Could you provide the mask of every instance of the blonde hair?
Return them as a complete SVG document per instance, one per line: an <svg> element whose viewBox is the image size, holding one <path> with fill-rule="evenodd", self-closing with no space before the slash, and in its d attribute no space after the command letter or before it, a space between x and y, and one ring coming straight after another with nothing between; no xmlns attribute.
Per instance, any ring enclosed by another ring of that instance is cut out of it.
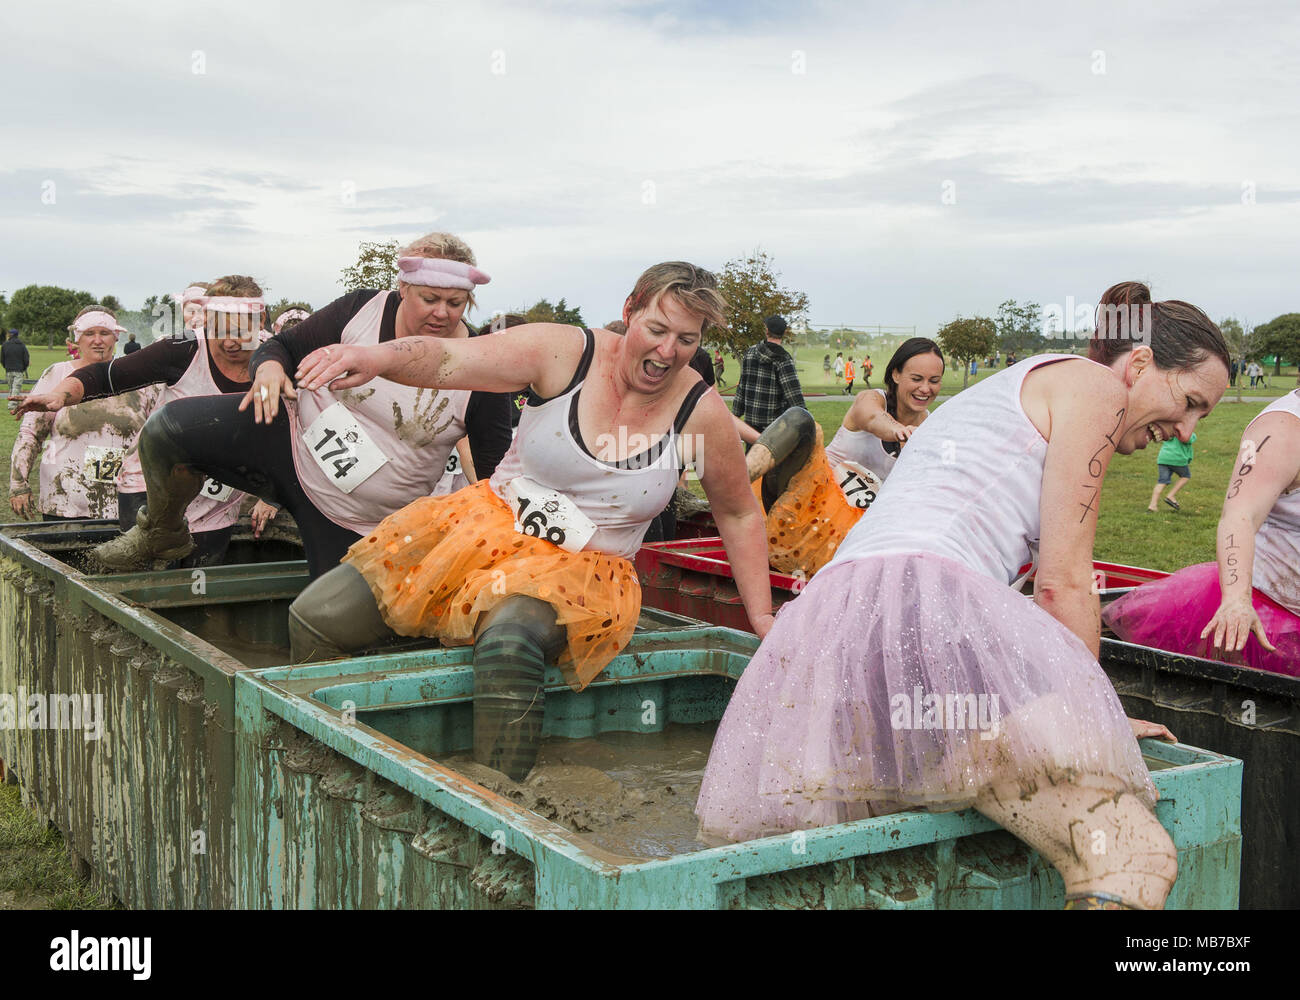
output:
<svg viewBox="0 0 1300 1000"><path fill-rule="evenodd" d="M649 307L665 294L672 296L681 306L693 314L701 317L701 333L711 327L726 328L726 302L718 289L717 277L711 272L684 261L671 261L654 265L646 270L638 279L629 297L630 314Z"/></svg>
<svg viewBox="0 0 1300 1000"><path fill-rule="evenodd" d="M397 251L396 257L418 256L427 258L452 260L476 267L477 261L473 252L467 243L453 234L442 232L432 232L418 238ZM471 289L467 294L469 307L473 308L476 304L475 294ZM406 283L399 280L399 285Z"/></svg>
<svg viewBox="0 0 1300 1000"><path fill-rule="evenodd" d="M263 290L253 278L245 275L227 275L216 279L207 285L208 294L215 297L222 296L255 298L263 295Z"/></svg>

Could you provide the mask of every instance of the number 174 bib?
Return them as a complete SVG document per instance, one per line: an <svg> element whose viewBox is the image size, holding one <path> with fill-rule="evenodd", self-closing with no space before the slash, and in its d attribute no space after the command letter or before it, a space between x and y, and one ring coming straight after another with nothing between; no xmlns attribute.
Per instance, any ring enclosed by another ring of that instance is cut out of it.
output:
<svg viewBox="0 0 1300 1000"><path fill-rule="evenodd" d="M389 461L387 457L342 402L335 402L318 415L305 432L303 436L312 457L331 483L344 493L350 493Z"/></svg>

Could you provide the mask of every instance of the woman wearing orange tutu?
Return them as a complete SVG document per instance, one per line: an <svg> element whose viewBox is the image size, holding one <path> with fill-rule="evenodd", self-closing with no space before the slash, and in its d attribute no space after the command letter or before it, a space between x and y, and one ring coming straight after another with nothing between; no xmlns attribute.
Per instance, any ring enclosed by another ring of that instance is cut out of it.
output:
<svg viewBox="0 0 1300 1000"><path fill-rule="evenodd" d="M830 561L843 538L872 503L909 437L928 416L928 406L937 398L945 364L937 343L926 338L909 338L893 353L885 372L886 387L859 393L831 442L823 450L821 430L809 411L794 406L766 429L746 457L751 479L763 481L756 489L765 510L771 568L809 578Z"/></svg>
<svg viewBox="0 0 1300 1000"><path fill-rule="evenodd" d="M647 269L624 304L625 336L555 324L530 324L471 341L415 338L372 346L333 346L307 355L297 374L300 387L348 389L380 377L405 385L502 391L530 390L514 443L491 478L446 497L423 497L390 516L351 547L342 564L312 583L293 604L289 617L294 657L299 662L336 656L400 635L437 637L446 645L474 644L474 759L522 780L535 760L542 727L542 676L547 661L557 663L571 688L585 688L628 641L639 617L641 589L630 561L649 523L665 506L686 463L694 462L712 506L752 627L762 637L773 624L762 514L749 490L743 456L728 409L689 366L706 326L723 323L723 303L713 274L681 261Z"/></svg>

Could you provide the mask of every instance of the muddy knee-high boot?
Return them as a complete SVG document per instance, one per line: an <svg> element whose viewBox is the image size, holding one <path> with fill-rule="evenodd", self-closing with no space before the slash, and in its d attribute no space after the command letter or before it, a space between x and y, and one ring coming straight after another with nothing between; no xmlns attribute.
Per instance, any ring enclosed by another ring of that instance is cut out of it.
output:
<svg viewBox="0 0 1300 1000"><path fill-rule="evenodd" d="M164 407L153 414L141 430L138 447L147 490L146 506L137 513L135 526L119 537L94 548L94 554L105 567L117 570L150 569L154 563L178 559L188 555L194 546L185 518L186 510L202 489L204 476L184 464L186 459L178 444L179 428Z"/></svg>
<svg viewBox="0 0 1300 1000"><path fill-rule="evenodd" d="M784 491L795 474L806 464L821 436L820 427L808 410L792 406L770 424L751 447L746 457L747 467L751 483L761 476L763 480L762 490L764 507L768 509Z"/></svg>
<svg viewBox="0 0 1300 1000"><path fill-rule="evenodd" d="M289 610L289 633L292 663L306 663L338 658L393 638L395 634L384 621L368 583L354 567L343 563L311 582L292 603Z"/></svg>
<svg viewBox="0 0 1300 1000"><path fill-rule="evenodd" d="M474 760L521 782L533 768L540 747L544 715L543 674L547 663L554 660L563 648L567 631L557 623L553 606L534 598L516 595L499 604L481 623L474 645Z"/></svg>

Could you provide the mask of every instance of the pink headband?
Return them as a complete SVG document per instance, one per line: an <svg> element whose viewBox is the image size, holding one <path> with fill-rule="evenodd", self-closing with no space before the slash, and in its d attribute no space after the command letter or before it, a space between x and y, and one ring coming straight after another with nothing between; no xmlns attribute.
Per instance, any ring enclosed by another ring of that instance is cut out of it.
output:
<svg viewBox="0 0 1300 1000"><path fill-rule="evenodd" d="M177 300L184 304L197 301L206 296L207 291L203 286L195 285L186 288L180 295Z"/></svg>
<svg viewBox="0 0 1300 1000"><path fill-rule="evenodd" d="M84 314L75 320L72 328L74 335L79 335L95 328L101 328L106 329L116 334L126 332L109 313L101 311L93 311Z"/></svg>
<svg viewBox="0 0 1300 1000"><path fill-rule="evenodd" d="M264 300L260 297L212 296L204 295L194 300L201 304L206 311L228 314L256 315L263 313L265 309Z"/></svg>
<svg viewBox="0 0 1300 1000"><path fill-rule="evenodd" d="M273 331L278 334L282 329L285 323L292 319L305 320L312 314L302 309L294 308L284 311L275 321L273 325Z"/></svg>
<svg viewBox="0 0 1300 1000"><path fill-rule="evenodd" d="M455 288L472 291L475 286L491 282L490 276L473 266L457 261L414 256L398 258L397 264L401 272L399 279L405 283L444 288Z"/></svg>

